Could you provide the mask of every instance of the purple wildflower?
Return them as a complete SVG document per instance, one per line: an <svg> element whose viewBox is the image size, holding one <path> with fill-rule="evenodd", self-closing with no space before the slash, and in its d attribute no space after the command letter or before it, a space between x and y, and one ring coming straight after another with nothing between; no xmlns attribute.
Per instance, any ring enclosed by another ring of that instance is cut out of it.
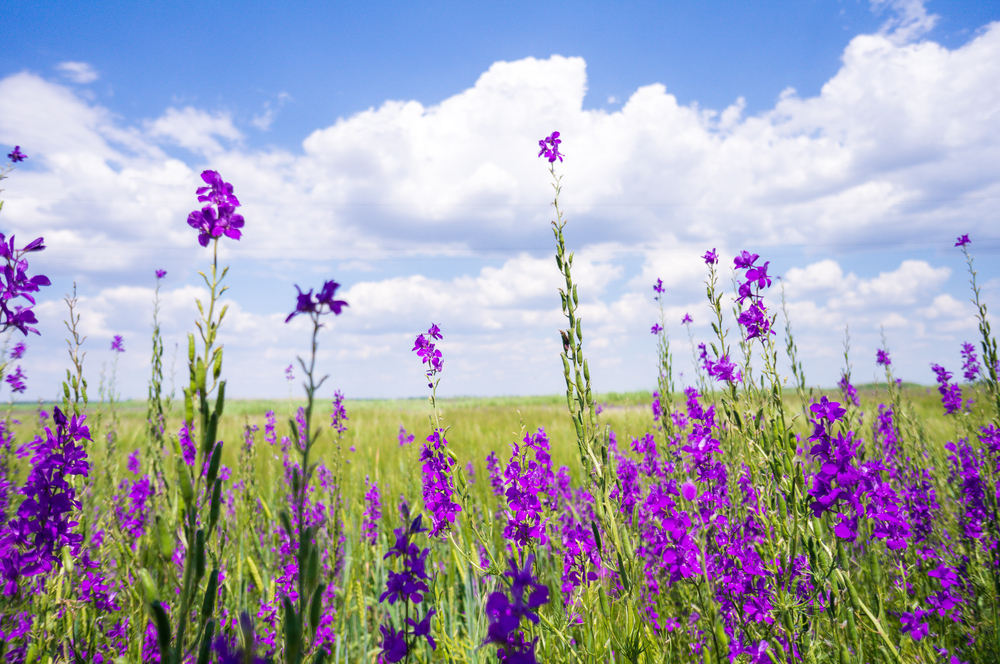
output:
<svg viewBox="0 0 1000 664"><path fill-rule="evenodd" d="M422 357L422 363L428 365L428 370L426 374L429 382L429 387L433 387L433 376L442 371L443 371L443 363L441 351L437 350L433 341L443 339L440 329L436 324L432 324L426 335L422 334L418 335L415 340L414 346L411 350L417 352L418 357Z"/></svg>
<svg viewBox="0 0 1000 664"><path fill-rule="evenodd" d="M422 517L418 515L410 525L394 530L396 542L383 558L399 557L402 564L401 571L388 570L386 589L379 598L379 604L387 600L392 604L399 601L406 603L420 604L424 600L429 588L427 581L431 580L426 570L426 563L430 548L420 549L411 539L416 535L427 530L421 527ZM427 639L432 648L436 648L436 644L430 634L430 617L435 613L432 608L421 621L410 620L397 631L393 625L380 625L383 636L382 656L386 662L398 662L406 656L412 644L409 640L422 636Z"/></svg>
<svg viewBox="0 0 1000 664"><path fill-rule="evenodd" d="M971 242L967 233L958 237L956 242L955 247L964 247Z"/></svg>
<svg viewBox="0 0 1000 664"><path fill-rule="evenodd" d="M120 353L126 352L123 345L123 339L121 335L115 335L113 340L111 344L111 350Z"/></svg>
<svg viewBox="0 0 1000 664"><path fill-rule="evenodd" d="M918 608L914 611L909 613L905 612L901 613L900 617L901 625L901 632L910 634L914 641L919 641L929 633L929 624L923 619L930 613Z"/></svg>
<svg viewBox="0 0 1000 664"><path fill-rule="evenodd" d="M25 380L26 380L26 375L24 374L20 365L16 367L15 373L8 375L5 380L10 386L12 393L23 393L27 387Z"/></svg>
<svg viewBox="0 0 1000 664"><path fill-rule="evenodd" d="M462 508L453 500L454 484L452 470L456 461L446 453L447 441L443 430L437 429L427 438L427 442L422 449L420 459L423 464L423 496L425 505L431 514L432 527L430 533L430 537L436 537L449 528Z"/></svg>
<svg viewBox="0 0 1000 664"><path fill-rule="evenodd" d="M662 295L665 291L662 280L658 278L657 283L653 285L653 289L658 295L656 299L659 299L659 295Z"/></svg>
<svg viewBox="0 0 1000 664"><path fill-rule="evenodd" d="M39 292L40 287L52 285L50 281L44 274L29 278L27 274L28 264L24 254L45 250L43 238L38 238L19 250L15 249L13 236L8 240L0 232L0 255L5 259L7 264L0 275L0 332L8 330L12 327L18 329L26 336L29 331L38 334L38 330L30 326L38 322L31 308L12 303L20 296L29 301L33 307L36 302L31 293Z"/></svg>
<svg viewBox="0 0 1000 664"><path fill-rule="evenodd" d="M562 142L560 138L560 132L554 131L551 135L543 139L539 140L540 151L537 157L544 157L551 163L555 162L557 158L562 163L564 155L559 152L559 146Z"/></svg>
<svg viewBox="0 0 1000 664"><path fill-rule="evenodd" d="M301 313L309 313L316 321L320 315L332 313L340 316L343 307L349 306L347 302L334 299L336 290L341 285L331 280L325 282L320 292L314 298L312 288L305 294L296 284L295 286L298 292L296 309L286 317L286 323L291 321L295 316Z"/></svg>
<svg viewBox="0 0 1000 664"><path fill-rule="evenodd" d="M291 381L295 379L293 371L293 365L289 364L284 371L286 380Z"/></svg>
<svg viewBox="0 0 1000 664"><path fill-rule="evenodd" d="M713 265L718 263L718 256L714 247L713 249L706 252L702 257L707 265Z"/></svg>
<svg viewBox="0 0 1000 664"><path fill-rule="evenodd" d="M157 269L155 272L157 280L163 279L167 275L167 271L162 269Z"/></svg>
<svg viewBox="0 0 1000 664"><path fill-rule="evenodd" d="M981 366L978 360L973 343L963 342L961 354L963 358L963 367L964 377L967 382L974 382L980 374L981 370Z"/></svg>
<svg viewBox="0 0 1000 664"><path fill-rule="evenodd" d="M531 569L535 556L529 554L522 569L518 569L516 560L512 557L509 562L510 568L504 575L510 577L510 586L509 595L501 591L493 592L487 600L485 609L490 622L485 643L504 645L508 644L508 639L518 627L523 616L536 625L540 621L536 612L539 607L547 603L549 599L548 587L540 583L532 574Z"/></svg>
<svg viewBox="0 0 1000 664"><path fill-rule="evenodd" d="M331 426L337 431L338 436L347 431L347 427L345 423L349 418L348 418L344 404L344 394L339 390L335 392L333 403L333 408Z"/></svg>
<svg viewBox="0 0 1000 664"><path fill-rule="evenodd" d="M938 390L942 397L942 402L944 406L946 416L962 410L962 395L961 390L957 384L950 384L949 382L953 374L937 364L932 364L931 367L935 374L939 385Z"/></svg>
<svg viewBox="0 0 1000 664"><path fill-rule="evenodd" d="M655 335L659 334L663 330L662 326L658 324L654 324L651 328L651 333Z"/></svg>
<svg viewBox="0 0 1000 664"><path fill-rule="evenodd" d="M842 375L838 385L844 396L844 398L855 406L860 406L857 389L850 383L850 378L846 372L841 374Z"/></svg>
<svg viewBox="0 0 1000 664"><path fill-rule="evenodd" d="M22 342L18 342L12 350L11 355L11 360L17 360L22 359L28 347Z"/></svg>
<svg viewBox="0 0 1000 664"><path fill-rule="evenodd" d="M217 171L206 170L200 176L210 186L197 188L198 200L209 204L190 213L187 222L191 227L199 231L199 242L204 248L211 239L217 239L223 235L236 240L241 239L241 229L244 225L244 218L234 210L241 205L233 193L232 185L224 182Z"/></svg>
<svg viewBox="0 0 1000 664"><path fill-rule="evenodd" d="M193 466L196 458L196 449L195 444L191 438L190 433L185 424L182 426L178 434L179 441L182 451L182 455L185 463L189 466Z"/></svg>
<svg viewBox="0 0 1000 664"><path fill-rule="evenodd" d="M753 265L760 255L750 253L744 250L734 259L735 268L745 270L746 281L739 286L737 302L741 304L749 298L750 306L741 312L738 319L739 324L746 329L746 341L755 338L765 338L768 333L775 334L771 327L771 320L763 303L762 290L772 285L772 281L767 272L769 261L761 266Z"/></svg>
<svg viewBox="0 0 1000 664"><path fill-rule="evenodd" d="M692 320L691 316L687 313L686 312L681 322L681 324L686 325L692 323L693 323L693 318Z"/></svg>
<svg viewBox="0 0 1000 664"><path fill-rule="evenodd" d="M499 497L504 496L504 487L503 474L500 462L495 452L491 451L486 458L486 463L492 489L495 495Z"/></svg>
<svg viewBox="0 0 1000 664"><path fill-rule="evenodd" d="M381 501L377 483L370 483L367 475L365 481L368 488L364 496L365 504L365 509L363 514L362 529L362 541L366 540L371 544L375 544L378 536L377 525L382 516L381 509Z"/></svg>
<svg viewBox="0 0 1000 664"><path fill-rule="evenodd" d="M891 361L890 356L888 351L883 349L877 349L877 365L887 367L891 365Z"/></svg>
<svg viewBox="0 0 1000 664"><path fill-rule="evenodd" d="M415 436L411 434L408 434L404 427L400 425L398 438L399 446L403 446L407 444L411 443L415 440Z"/></svg>
<svg viewBox="0 0 1000 664"><path fill-rule="evenodd" d="M18 163L24 161L28 157L20 151L20 146L15 146L14 150L6 156L14 163Z"/></svg>
<svg viewBox="0 0 1000 664"><path fill-rule="evenodd" d="M503 532L505 538L513 542L519 548L524 547L533 539L543 546L547 543L544 521L542 517L543 506L540 496L546 494L554 483L548 441L543 429L539 429L535 435L527 434L523 441L523 448L516 442L511 444L512 454L504 472L504 493L507 504L507 524ZM534 450L534 459L528 459L528 450Z"/></svg>

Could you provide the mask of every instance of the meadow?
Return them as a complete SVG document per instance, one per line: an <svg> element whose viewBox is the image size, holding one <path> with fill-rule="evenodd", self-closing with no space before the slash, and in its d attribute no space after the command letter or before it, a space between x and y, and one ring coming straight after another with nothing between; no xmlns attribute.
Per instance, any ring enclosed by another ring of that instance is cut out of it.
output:
<svg viewBox="0 0 1000 664"><path fill-rule="evenodd" d="M559 133L538 142L553 181L555 264L566 283L557 296L567 323L560 334L566 393L553 397L438 399L437 387L447 376L447 331L428 321L416 324L413 361L424 367L428 399L352 401L325 381L336 367L317 367L318 331L326 318L348 313L332 279L290 301L288 319L307 316L313 332L295 372L305 397L270 402L226 400L224 350L217 342L228 268L218 265L218 243L239 241L244 224L233 185L206 170L189 223L207 255L203 278L210 293L188 338L186 386L176 394L165 393L157 297L154 301L148 400L118 401L113 387L89 392L72 296L66 299L69 353L61 403L10 404L0 430L0 655L10 662L287 662L499 662L962 663L1000 661L1000 544L997 479L1000 474L1000 363L966 235L954 244L966 256L981 340L963 343L961 377L936 364L937 386L906 385L894 377L887 343L872 358L853 358L845 338L843 375L836 389L810 388L784 307L759 256L744 250L732 259L733 293L719 288L723 262L713 248L704 254L706 295L715 317L713 338L670 345L663 282L651 285L662 316L650 331L659 358L650 371L651 392L604 394L591 381L561 201ZM37 332L30 305L49 279L29 276L28 258L46 248L41 238L19 249L0 236L6 260L0 326L15 335ZM13 337L0 368L11 395L23 390L22 347ZM676 386L672 371L676 352L692 352L698 369L694 386ZM852 362L880 368L885 380L868 386L852 384ZM790 376L779 373L779 353L792 368ZM12 165L26 157L15 148Z"/></svg>

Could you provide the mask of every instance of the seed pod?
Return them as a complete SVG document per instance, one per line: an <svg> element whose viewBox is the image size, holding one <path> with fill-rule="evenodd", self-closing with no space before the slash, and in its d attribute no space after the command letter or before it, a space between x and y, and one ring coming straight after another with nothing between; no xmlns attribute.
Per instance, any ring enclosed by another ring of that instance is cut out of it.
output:
<svg viewBox="0 0 1000 664"><path fill-rule="evenodd" d="M205 436L203 442L203 450L206 455L212 450L212 447L215 442L219 418L217 413L213 412L210 417L205 432Z"/></svg>
<svg viewBox="0 0 1000 664"><path fill-rule="evenodd" d="M189 363L194 363L195 357L195 341L193 333L188 333L188 353Z"/></svg>
<svg viewBox="0 0 1000 664"><path fill-rule="evenodd" d="M182 458L177 458L176 462L178 478L181 492L185 505L188 509L192 508L194 497L190 474Z"/></svg>
<svg viewBox="0 0 1000 664"><path fill-rule="evenodd" d="M572 289L572 293L573 301L575 306L578 306L579 301L578 294L577 286L578 285L574 284Z"/></svg>
<svg viewBox="0 0 1000 664"><path fill-rule="evenodd" d="M778 491L777 497L779 512L782 522L787 522L788 517L786 501L782 493Z"/></svg>
<svg viewBox="0 0 1000 664"><path fill-rule="evenodd" d="M213 379L217 381L221 373L222 359L222 348L217 348L214 354L213 371Z"/></svg>
<svg viewBox="0 0 1000 664"><path fill-rule="evenodd" d="M221 479L216 479L213 486L210 506L209 533L214 532L219 517L221 501L221 489L222 483Z"/></svg>
<svg viewBox="0 0 1000 664"><path fill-rule="evenodd" d="M143 568L139 570L140 581L144 592L145 598L148 603L159 601L159 595L158 590L152 578L147 570Z"/></svg>
<svg viewBox="0 0 1000 664"><path fill-rule="evenodd" d="M308 560L306 568L307 572L306 577L307 588L318 587L319 573L320 566L319 561L319 551L317 547L314 546L310 548Z"/></svg>
<svg viewBox="0 0 1000 664"><path fill-rule="evenodd" d="M194 414L193 397L190 388L184 388L185 423L188 424L192 423L194 419Z"/></svg>
<svg viewBox="0 0 1000 664"><path fill-rule="evenodd" d="M584 377L588 384L590 384L589 383L591 379L589 369L588 361L584 359Z"/></svg>
<svg viewBox="0 0 1000 664"><path fill-rule="evenodd" d="M195 556L195 576L196 582L200 582L204 575L206 561L204 529L199 528L196 533Z"/></svg>
<svg viewBox="0 0 1000 664"><path fill-rule="evenodd" d="M849 608L847 610L848 633L852 643L856 648L859 643L859 641L855 618L853 609Z"/></svg>
<svg viewBox="0 0 1000 664"><path fill-rule="evenodd" d="M214 634L215 621L213 619L206 624L205 631L200 644L197 664L208 664L212 638Z"/></svg>
<svg viewBox="0 0 1000 664"><path fill-rule="evenodd" d="M217 394L215 410L214 411L218 418L222 417L224 406L224 398L226 385L226 381L222 381L219 385ZM221 361L221 351L220 353L220 363Z"/></svg>
<svg viewBox="0 0 1000 664"><path fill-rule="evenodd" d="M210 486L214 484L217 477L221 462L221 459L223 444L222 440L216 444L213 452L211 458L207 475L207 484Z"/></svg>
<svg viewBox="0 0 1000 664"><path fill-rule="evenodd" d="M166 520L156 515L157 536L158 534L160 552L163 557L167 559L171 559L174 551L175 546L173 533L170 531Z"/></svg>
<svg viewBox="0 0 1000 664"><path fill-rule="evenodd" d="M219 569L215 568L210 575L209 581L205 593L203 601L201 618L203 622L212 616L214 612L215 605L218 592L218 585Z"/></svg>
<svg viewBox="0 0 1000 664"><path fill-rule="evenodd" d="M160 652L161 662L170 662L171 628L165 611L158 600L151 603L150 607L157 630L157 639Z"/></svg>
<svg viewBox="0 0 1000 664"><path fill-rule="evenodd" d="M311 599L309 613L309 622L312 634L316 634L320 620L322 611L322 596L325 589L325 584L319 584L314 591Z"/></svg>
<svg viewBox="0 0 1000 664"><path fill-rule="evenodd" d="M297 662L302 649L302 631L301 618L296 614L291 601L287 595L283 597L284 617L285 645L285 656L286 662Z"/></svg>

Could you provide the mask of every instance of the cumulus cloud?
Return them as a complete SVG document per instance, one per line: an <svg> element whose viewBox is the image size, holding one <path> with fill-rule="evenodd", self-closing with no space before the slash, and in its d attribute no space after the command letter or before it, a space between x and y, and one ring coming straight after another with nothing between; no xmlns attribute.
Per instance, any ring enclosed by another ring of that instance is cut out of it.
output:
<svg viewBox="0 0 1000 664"><path fill-rule="evenodd" d="M99 77L97 73L90 64L83 62L68 61L57 64L55 68L66 78L71 81L78 84L87 84L96 81Z"/></svg>
<svg viewBox="0 0 1000 664"><path fill-rule="evenodd" d="M77 279L86 289L95 337L135 324L113 316L134 309L150 292L117 290L113 283L145 274L154 260L181 275L202 267L194 233L184 224L202 168L218 169L236 188L247 222L244 239L221 247L220 259L257 281L234 297L231 346L247 365L287 366L295 325L284 326L274 294L338 265L358 278L346 290L352 308L337 323L337 360L366 370L352 373L359 386L392 379L416 331L433 322L448 322L461 375L453 389L476 392L482 375L511 392L558 389L560 374L553 331L561 322L555 291L560 284L550 256L551 188L536 140L558 128L564 139L563 198L569 244L575 248L587 337L611 387L626 389L645 382L635 368L652 357L647 330L657 315L649 287L659 277L671 288L666 315L672 321L691 311L697 334L708 334L700 254L714 246L727 256L744 247L762 253L785 250L790 317L803 335L801 346L818 358L838 354L829 332L849 321L863 343L873 347L879 326L898 330L913 349L969 330L969 308L947 290L952 271L939 261L907 260L855 275L835 255L873 247L946 246L960 231L986 237L999 222L1000 173L995 158L1000 142L1000 24L989 25L959 49L917 40L934 22L921 3L892 2L892 17L878 34L854 37L843 53L842 66L814 98L786 92L770 111L747 117L742 99L719 111L681 105L662 83L640 87L613 111L582 108L588 82L584 59L558 56L494 63L472 86L433 106L395 100L333 122L303 138L301 152L245 149L243 131L227 112L187 106L132 125L67 88L26 72L0 79L0 142L21 145L34 160L6 189L5 223L20 236L46 236L52 277L63 285ZM464 257L472 268L444 276L404 267ZM178 289L171 316L190 322L190 293ZM280 100L249 124L267 130ZM517 367L537 368L525 387ZM46 314L58 329L58 302Z"/></svg>

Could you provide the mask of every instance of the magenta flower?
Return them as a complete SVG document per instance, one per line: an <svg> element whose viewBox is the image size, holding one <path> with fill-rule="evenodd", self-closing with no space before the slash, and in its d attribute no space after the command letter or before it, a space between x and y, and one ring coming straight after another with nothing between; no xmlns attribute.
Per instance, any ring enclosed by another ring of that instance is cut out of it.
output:
<svg viewBox="0 0 1000 664"><path fill-rule="evenodd" d="M120 353L126 352L123 346L123 339L121 335L115 335L113 340L111 344L111 350Z"/></svg>
<svg viewBox="0 0 1000 664"><path fill-rule="evenodd" d="M953 246L960 247L964 247L971 242L967 233L958 237L955 245Z"/></svg>
<svg viewBox="0 0 1000 664"><path fill-rule="evenodd" d="M659 294L664 293L665 289L664 289L662 280L658 278L656 283L653 287L654 291Z"/></svg>
<svg viewBox="0 0 1000 664"><path fill-rule="evenodd" d="M38 322L31 308L14 303L16 298L22 297L35 306L35 299L30 293L38 292L40 287L52 285L50 280L43 275L32 277L27 276L28 263L24 256L29 253L45 250L43 238L38 238L19 250L15 249L13 236L8 240L0 232L0 254L6 261L6 266L0 273L0 333L13 327L21 331L26 336L29 331L38 334L38 330L29 326Z"/></svg>
<svg viewBox="0 0 1000 664"><path fill-rule="evenodd" d="M877 349L877 365L889 367L891 364L891 360L888 351L881 349Z"/></svg>
<svg viewBox="0 0 1000 664"><path fill-rule="evenodd" d="M10 160L15 163L21 162L25 160L27 156L21 152L19 146L15 146L13 151L7 155Z"/></svg>
<svg viewBox="0 0 1000 664"><path fill-rule="evenodd" d="M432 340L441 340L443 337L438 326L433 323L427 332L427 338L424 334L420 334L415 340L415 345L411 350L417 352L417 355L422 358L422 363L428 365L427 377L429 381L429 387L433 387L432 377L443 370L443 363L441 351L437 350Z"/></svg>
<svg viewBox="0 0 1000 664"><path fill-rule="evenodd" d="M378 523L382 517L381 506L381 500L377 482L371 483L367 475L365 481L367 490L364 496L365 506L362 522L362 533L361 540L367 541L371 544L375 544L378 536Z"/></svg>
<svg viewBox="0 0 1000 664"><path fill-rule="evenodd" d="M22 358L28 347L22 342L18 342L12 350L11 355L11 360L18 360Z"/></svg>
<svg viewBox="0 0 1000 664"><path fill-rule="evenodd" d="M197 188L198 200L209 204L190 213L187 221L190 227L200 231L199 244L207 247L209 240L218 238L224 235L236 240L241 239L241 229L244 225L244 218L234 210L241 205L233 193L232 185L224 182L218 172L207 170L201 174L202 179L210 186Z"/></svg>
<svg viewBox="0 0 1000 664"><path fill-rule="evenodd" d="M651 334L655 335L660 333L663 329L659 324L654 324L651 328Z"/></svg>
<svg viewBox="0 0 1000 664"><path fill-rule="evenodd" d="M929 624L923 619L930 613L918 608L914 611L909 613L904 612L900 615L901 627L901 633L910 633L914 641L919 641L929 633Z"/></svg>
<svg viewBox="0 0 1000 664"><path fill-rule="evenodd" d="M543 139L539 140L540 151L538 156L547 158L550 163L555 162L557 158L562 163L564 155L559 152L559 145L561 144L560 133L556 131L549 136Z"/></svg>
<svg viewBox="0 0 1000 664"><path fill-rule="evenodd" d="M706 252L702 257L707 265L713 265L718 263L718 256L714 247L712 250Z"/></svg>
<svg viewBox="0 0 1000 664"><path fill-rule="evenodd" d="M15 373L8 375L5 380L10 386L12 393L23 393L26 389L26 375L24 374L20 365L17 365Z"/></svg>
<svg viewBox="0 0 1000 664"><path fill-rule="evenodd" d="M963 342L961 354L963 358L963 374L966 381L973 382L977 379L981 371L981 366L975 351L975 347L971 343Z"/></svg>
<svg viewBox="0 0 1000 664"><path fill-rule="evenodd" d="M693 320L688 313L685 313L685 314L681 322L681 324L685 324L684 325L688 324L693 323Z"/></svg>
<svg viewBox="0 0 1000 664"><path fill-rule="evenodd" d="M158 280L163 278L167 275L167 271L162 269L157 269L155 273Z"/></svg>

